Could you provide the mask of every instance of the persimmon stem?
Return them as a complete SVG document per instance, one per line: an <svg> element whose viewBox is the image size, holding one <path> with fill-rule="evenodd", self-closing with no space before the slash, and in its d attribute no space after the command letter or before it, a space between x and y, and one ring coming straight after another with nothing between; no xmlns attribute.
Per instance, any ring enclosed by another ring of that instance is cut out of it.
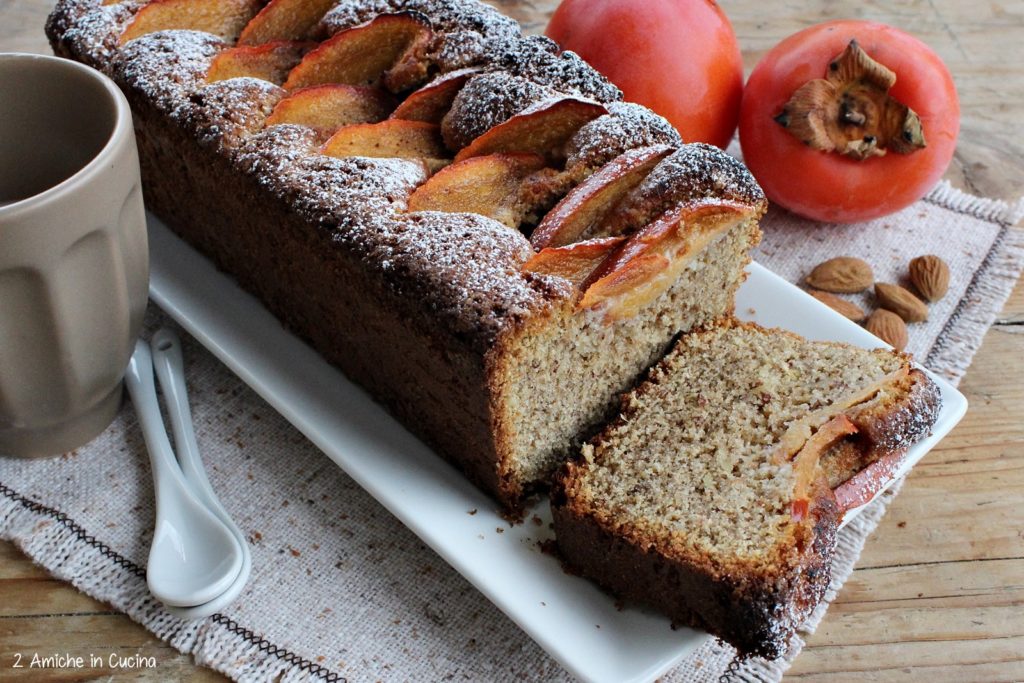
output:
<svg viewBox="0 0 1024 683"><path fill-rule="evenodd" d="M851 40L846 49L829 64L825 78L811 80L797 89L774 120L810 147L826 152L834 152L859 160L885 155L889 150L901 154L909 154L927 146L920 117L906 105L889 95L889 90L897 80L894 72L868 55L855 40Z"/></svg>

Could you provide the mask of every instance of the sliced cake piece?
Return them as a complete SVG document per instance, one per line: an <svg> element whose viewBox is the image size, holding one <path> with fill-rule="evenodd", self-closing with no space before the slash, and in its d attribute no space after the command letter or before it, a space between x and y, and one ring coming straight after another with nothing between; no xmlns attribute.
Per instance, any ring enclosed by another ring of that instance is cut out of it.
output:
<svg viewBox="0 0 1024 683"><path fill-rule="evenodd" d="M766 209L765 197L749 173L718 149L701 146L690 154L704 157L708 172L692 180L689 193L676 195L680 211L713 195L715 182L724 180L741 191L727 200L745 208L742 217L723 231L716 217L712 227L699 220L659 221L659 228L623 235L626 241L541 252L520 268L527 275L565 283L570 296L561 301L546 320L539 315L517 326L500 340L501 354L495 354L491 369L493 386L500 387L500 398L492 407L493 417L508 449L502 470L503 483L522 492L519 498L545 486L554 472L616 412L619 395L631 389L646 370L664 356L676 335L704 327L733 311L735 293L743 281L751 250L761 239L757 221ZM585 307L579 294L597 284L593 278L611 258L623 268L601 284ZM703 246L679 237L704 235L712 232L716 237ZM548 401L537 401L537 396L558 397L558 410L551 410ZM667 289L661 289L666 271L678 277ZM641 287L630 291L617 276L621 275ZM621 260L617 256L635 236L634 247ZM632 317L617 315L626 306L639 312ZM662 252L648 259L649 251Z"/></svg>
<svg viewBox="0 0 1024 683"><path fill-rule="evenodd" d="M757 209L746 204L724 200L709 200L705 199L677 207L629 237L620 251L608 259L584 285L585 293L580 306L599 313L608 321L631 317L670 288L681 273L713 243L757 215Z"/></svg>
<svg viewBox="0 0 1024 683"><path fill-rule="evenodd" d="M820 462L823 455L848 448L860 454L861 473L885 462L929 431L941 404L937 387L902 354L886 350L866 350L838 343L810 342L790 333L730 321L681 338L676 347L624 401L621 415L582 450L582 457L565 468L552 496L557 543L567 563L620 597L654 606L677 622L701 628L735 645L741 653L775 657L784 653L790 638L821 598L828 584L836 531L844 511L830 488L835 469Z"/></svg>

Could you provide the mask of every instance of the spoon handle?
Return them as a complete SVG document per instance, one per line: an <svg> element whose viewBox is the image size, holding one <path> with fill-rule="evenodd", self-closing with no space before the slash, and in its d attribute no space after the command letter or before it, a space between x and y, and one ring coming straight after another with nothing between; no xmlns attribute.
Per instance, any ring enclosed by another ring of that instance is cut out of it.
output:
<svg viewBox="0 0 1024 683"><path fill-rule="evenodd" d="M138 340L126 371L125 383L132 401L136 409L151 462L155 486L157 516L161 517L161 509L169 503L173 488L188 488L175 459L173 450L163 425L157 400L150 349L143 341Z"/></svg>
<svg viewBox="0 0 1024 683"><path fill-rule="evenodd" d="M154 334L150 343L156 375L165 399L166 408L174 437L178 461L185 478L200 501L228 527L238 540L243 552L248 554L249 550L241 531L221 504L208 479L200 454L193 425L184 375L184 366L180 339L170 328L161 328Z"/></svg>

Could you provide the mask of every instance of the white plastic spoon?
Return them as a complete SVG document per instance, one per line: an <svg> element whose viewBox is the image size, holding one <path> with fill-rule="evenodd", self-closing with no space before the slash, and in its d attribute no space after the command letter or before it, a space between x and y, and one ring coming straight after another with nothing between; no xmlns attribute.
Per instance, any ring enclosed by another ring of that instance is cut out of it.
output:
<svg viewBox="0 0 1024 683"><path fill-rule="evenodd" d="M175 606L193 606L208 602L225 592L240 573L243 563L240 545L232 533L189 489L174 456L165 430L157 401L150 347L139 339L128 366L125 381L141 424L153 471L156 500L156 526L147 566L147 583L151 593L163 603Z"/></svg>
<svg viewBox="0 0 1024 683"><path fill-rule="evenodd" d="M176 607L168 609L176 616L185 619L197 619L212 615L234 600L241 592L248 580L251 570L251 553L241 531L231 518L217 497L206 475L194 431L184 375L184 366L180 338L169 328L161 328L153 335L150 344L155 371L164 399L174 438L174 445L177 459L186 480L197 498L224 523L238 541L242 554L242 566L239 574L225 592L209 602L189 607Z"/></svg>

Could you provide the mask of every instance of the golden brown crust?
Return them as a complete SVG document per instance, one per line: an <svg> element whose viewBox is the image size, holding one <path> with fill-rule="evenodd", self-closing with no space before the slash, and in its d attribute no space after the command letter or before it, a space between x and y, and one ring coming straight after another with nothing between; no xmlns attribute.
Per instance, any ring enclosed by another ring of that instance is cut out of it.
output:
<svg viewBox="0 0 1024 683"><path fill-rule="evenodd" d="M657 380L671 369L671 359L665 359L635 391L623 398L623 411L591 443L582 457L566 464L560 472L551 496L557 544L570 567L618 596L652 606L677 621L703 629L732 643L743 654L773 658L784 654L791 636L820 600L827 586L838 524L846 511L865 503L889 481L901 463L908 446L925 436L937 417L940 401L937 386L919 369L898 373L880 389L880 396L845 412L859 432L838 443L825 455L814 485L808 517L790 530L790 542L783 542L756 562L730 556L710 556L694 551L688 543L675 544L673 535L660 528L656 520L627 521L586 494L583 476L612 434L643 418L635 412L641 401L629 399L658 391ZM705 330L734 328L763 329L754 324L725 318ZM899 357L909 366L909 357L901 353ZM774 334L798 335L774 329Z"/></svg>
<svg viewBox="0 0 1024 683"><path fill-rule="evenodd" d="M797 530L811 542L810 552L801 553L798 561L780 557L775 571L760 571L741 564L729 566L714 565L707 557L696 556L666 544L663 538L632 526L616 525L599 511L577 503L574 494L576 464L569 463L552 494L552 512L559 551L572 570L590 578L616 596L655 608L677 623L700 629L729 642L744 656L761 656L771 659L784 655L792 635L822 598L830 580L830 569L839 515L834 503L826 496L817 497L806 523Z"/></svg>
<svg viewBox="0 0 1024 683"><path fill-rule="evenodd" d="M901 379L899 386L892 388L890 399L874 404L871 408L851 416L859 429L859 434L867 443L870 449L879 453L903 449L927 435L937 419L941 404L941 397L937 385L922 371L916 368L911 370L906 377Z"/></svg>

